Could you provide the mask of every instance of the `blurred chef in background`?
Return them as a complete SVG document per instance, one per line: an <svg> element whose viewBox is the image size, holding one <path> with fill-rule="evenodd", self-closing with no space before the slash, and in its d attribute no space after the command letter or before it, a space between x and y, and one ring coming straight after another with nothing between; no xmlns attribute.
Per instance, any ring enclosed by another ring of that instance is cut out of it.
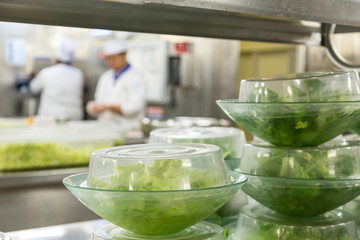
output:
<svg viewBox="0 0 360 240"><path fill-rule="evenodd" d="M95 93L95 99L87 104L86 108L89 114L98 117L98 120L118 123L127 130L140 129L141 121L144 116L146 103L145 96L145 82L141 74L130 66L126 59L127 54L127 50L125 41L119 40L110 40L104 43L102 55L104 55L106 63L111 69L102 74L98 82Z"/></svg>
<svg viewBox="0 0 360 240"><path fill-rule="evenodd" d="M43 116L49 116L58 119L79 120L83 119L83 98L84 78L81 70L71 65L74 58L74 54L76 50L76 44L70 37L62 37L56 51L56 65L42 69L30 83L30 90L35 93L41 92L41 94L38 115Z"/></svg>

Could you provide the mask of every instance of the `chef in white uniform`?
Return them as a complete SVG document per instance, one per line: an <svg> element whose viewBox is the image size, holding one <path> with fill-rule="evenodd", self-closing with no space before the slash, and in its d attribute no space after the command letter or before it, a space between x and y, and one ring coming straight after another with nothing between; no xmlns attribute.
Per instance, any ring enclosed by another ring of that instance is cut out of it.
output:
<svg viewBox="0 0 360 240"><path fill-rule="evenodd" d="M76 48L76 44L72 39L64 37L61 40L56 52L56 65L42 69L30 83L30 90L35 93L41 92L38 116L49 116L55 118L74 120L79 120L83 119L83 98L84 78L81 70L71 65Z"/></svg>
<svg viewBox="0 0 360 240"><path fill-rule="evenodd" d="M119 40L108 40L103 47L103 53L107 64L111 69L102 74L98 82L95 93L95 100L88 103L86 108L89 114L97 116L100 121L114 122L118 123L127 130L140 129L142 119L145 113L146 99L145 82L141 74L134 69L126 60L126 45L125 41Z"/></svg>

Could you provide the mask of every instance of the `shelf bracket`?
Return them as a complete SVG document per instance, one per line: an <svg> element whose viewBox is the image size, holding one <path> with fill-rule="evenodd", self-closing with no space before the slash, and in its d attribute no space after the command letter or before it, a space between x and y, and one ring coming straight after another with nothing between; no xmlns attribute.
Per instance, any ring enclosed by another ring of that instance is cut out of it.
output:
<svg viewBox="0 0 360 240"><path fill-rule="evenodd" d="M321 45L325 46L327 55L331 62L337 67L343 70L355 70L360 71L360 66L359 64L355 64L345 59L340 53L336 47L333 36L335 32L336 26L336 24L322 24L322 40Z"/></svg>

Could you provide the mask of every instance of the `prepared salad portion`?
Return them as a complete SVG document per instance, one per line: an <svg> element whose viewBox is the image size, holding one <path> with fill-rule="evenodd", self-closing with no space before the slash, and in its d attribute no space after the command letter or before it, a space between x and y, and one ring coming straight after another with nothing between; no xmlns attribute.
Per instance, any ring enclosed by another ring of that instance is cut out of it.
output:
<svg viewBox="0 0 360 240"><path fill-rule="evenodd" d="M80 201L97 214L112 223L133 233L144 235L162 235L175 233L185 229L204 219L216 211L230 199L242 186L247 179L239 173L227 171L219 147L212 145L188 143L174 143L172 144L146 144L109 148L95 151L92 155L89 167L89 174L74 175L64 179L64 184Z"/></svg>
<svg viewBox="0 0 360 240"><path fill-rule="evenodd" d="M314 72L282 75L262 77L241 81L240 89L239 100L243 102L312 102L345 101L360 101L360 82L358 74L356 71L335 71L333 72Z"/></svg>
<svg viewBox="0 0 360 240"><path fill-rule="evenodd" d="M360 101L319 102L299 103L286 103L270 102L258 103L242 102L238 100L218 100L217 103L228 116L240 126L260 138L275 145L282 146L316 146L330 140L352 128L357 124L360 117Z"/></svg>
<svg viewBox="0 0 360 240"><path fill-rule="evenodd" d="M241 210L241 214L238 220L237 224L233 224L229 226L230 230L230 234L228 239L233 240L316 240L358 240L355 221L351 214L344 211L334 210L310 219L294 218L283 216L276 213L265 207L257 205L248 205Z"/></svg>

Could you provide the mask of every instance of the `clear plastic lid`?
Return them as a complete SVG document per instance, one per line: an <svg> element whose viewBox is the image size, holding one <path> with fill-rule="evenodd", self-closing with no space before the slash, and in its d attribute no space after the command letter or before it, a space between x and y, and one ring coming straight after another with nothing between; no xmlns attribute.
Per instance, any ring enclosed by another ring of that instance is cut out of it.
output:
<svg viewBox="0 0 360 240"><path fill-rule="evenodd" d="M11 238L9 236L2 232L0 232L0 240L11 240Z"/></svg>
<svg viewBox="0 0 360 240"><path fill-rule="evenodd" d="M235 230L232 230L231 236L233 240L247 240L264 239L268 240L297 239L322 240L357 240L357 231L354 217L347 212L339 210L334 210L312 218L293 218L280 215L261 205L246 205L241 211Z"/></svg>
<svg viewBox="0 0 360 240"><path fill-rule="evenodd" d="M151 143L176 143L180 142L195 143L201 143L212 144L216 145L220 147L222 151L224 159L229 159L240 158L242 153L245 142L245 135L243 131L239 129L234 128L222 127L192 127L188 128L168 128L158 129L151 131L149 141Z"/></svg>
<svg viewBox="0 0 360 240"><path fill-rule="evenodd" d="M176 190L182 190L207 187L212 187L222 185L229 183L230 178L226 170L224 161L219 147L213 145L203 144L187 143L165 144L142 144L101 149L96 151L92 154L89 167L88 182L91 187L97 188L119 190L149 191Z"/></svg>
<svg viewBox="0 0 360 240"><path fill-rule="evenodd" d="M314 147L282 147L271 145L267 143L249 143L245 144L245 150L239 167L240 171L249 174L263 176L289 178L318 179L351 179L360 177L360 141L334 141L336 140Z"/></svg>
<svg viewBox="0 0 360 240"><path fill-rule="evenodd" d="M333 72L318 72L282 75L263 77L246 80L241 80L239 100L243 102L313 102L336 101L355 101L360 100L360 83L358 73L355 71L337 71Z"/></svg>
<svg viewBox="0 0 360 240"><path fill-rule="evenodd" d="M218 225L206 222L200 222L186 229L174 234L159 236L154 236L138 235L119 227L112 224L108 224L103 226L99 228L94 232L92 240L106 240L110 239L117 240L148 240L146 239L158 240L162 239L163 240L225 240L226 238L223 229Z"/></svg>

